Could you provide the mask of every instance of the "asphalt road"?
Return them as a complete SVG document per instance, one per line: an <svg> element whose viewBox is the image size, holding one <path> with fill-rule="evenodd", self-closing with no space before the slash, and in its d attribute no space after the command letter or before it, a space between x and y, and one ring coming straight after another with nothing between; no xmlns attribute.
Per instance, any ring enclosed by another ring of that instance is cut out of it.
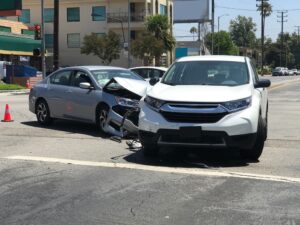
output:
<svg viewBox="0 0 300 225"><path fill-rule="evenodd" d="M269 98L269 138L260 161L255 163L244 161L237 152L231 150L223 151L179 149L175 152L165 148L159 158L151 159L144 158L139 149L129 150L124 142L120 144L101 136L96 130L96 126L66 121L56 121L51 127L45 128L38 126L34 115L28 111L27 95L9 94L0 94L0 117L4 112L4 104L9 102L14 123L0 123L0 224L111 224L273 224L295 225L300 223L300 134L299 130L300 92L300 81L271 90Z"/></svg>

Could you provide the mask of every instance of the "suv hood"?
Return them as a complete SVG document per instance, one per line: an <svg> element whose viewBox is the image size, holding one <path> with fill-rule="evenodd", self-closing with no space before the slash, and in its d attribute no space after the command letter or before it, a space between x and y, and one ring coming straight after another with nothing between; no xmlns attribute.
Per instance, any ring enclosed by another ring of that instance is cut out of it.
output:
<svg viewBox="0 0 300 225"><path fill-rule="evenodd" d="M150 85L149 86L149 82L142 80L129 79L129 78L114 77L104 86L104 90L110 83L115 82L122 86L125 90L126 89L131 92L142 97L146 94L147 89Z"/></svg>
<svg viewBox="0 0 300 225"><path fill-rule="evenodd" d="M252 95L252 91L251 84L249 84L238 86L220 86L198 85L184 85L172 86L161 83L157 83L148 93L148 95L154 98L161 100L173 102L216 102L216 103L229 101L246 98Z"/></svg>

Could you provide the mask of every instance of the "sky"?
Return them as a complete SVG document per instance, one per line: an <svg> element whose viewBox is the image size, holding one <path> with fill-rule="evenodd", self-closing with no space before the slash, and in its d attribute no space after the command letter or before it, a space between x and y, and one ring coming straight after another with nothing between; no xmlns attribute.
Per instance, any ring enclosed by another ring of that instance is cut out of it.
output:
<svg viewBox="0 0 300 225"><path fill-rule="evenodd" d="M218 17L228 13L228 16L224 16L220 18L220 30L228 31L229 29L230 20L235 19L239 15L250 17L252 17L257 26L256 36L260 39L261 33L261 20L260 13L256 11L256 0L215 0L215 31L217 31L217 23ZM265 33L266 37L271 38L274 42L281 31L281 23L277 22L279 20L276 15L279 15L276 10L288 10L287 17L288 22L284 23L284 32L294 32L298 29L294 26L300 26L300 0L269 0L269 2L273 7L273 12L271 16L266 18L266 22ZM192 37L182 37L185 36L191 36L190 28L194 26L197 27L197 24L174 24L174 34L177 40L192 40Z"/></svg>

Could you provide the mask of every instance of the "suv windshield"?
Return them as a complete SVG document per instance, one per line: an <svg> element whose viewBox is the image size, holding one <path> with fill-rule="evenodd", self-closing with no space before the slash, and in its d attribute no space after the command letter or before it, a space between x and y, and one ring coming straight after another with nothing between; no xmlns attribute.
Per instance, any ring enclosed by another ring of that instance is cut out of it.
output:
<svg viewBox="0 0 300 225"><path fill-rule="evenodd" d="M190 61L188 62L177 62L171 67L163 78L162 83L170 85L202 85L225 86L234 86L243 85L249 83L249 77L246 63L242 62L216 61Z"/></svg>
<svg viewBox="0 0 300 225"><path fill-rule="evenodd" d="M93 70L91 72L96 81L98 82L101 87L105 86L112 78L117 77L127 78L131 79L140 80L144 80L143 78L136 74L130 71L122 70Z"/></svg>

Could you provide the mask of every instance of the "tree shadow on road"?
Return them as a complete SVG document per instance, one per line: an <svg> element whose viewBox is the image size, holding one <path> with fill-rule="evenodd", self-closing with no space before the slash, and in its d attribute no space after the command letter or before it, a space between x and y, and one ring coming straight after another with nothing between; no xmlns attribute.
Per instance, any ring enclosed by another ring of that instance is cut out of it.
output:
<svg viewBox="0 0 300 225"><path fill-rule="evenodd" d="M141 149L133 150L131 154L126 155L123 159L128 162L137 164L157 166L173 167L196 168L205 168L210 169L214 168L235 167L244 167L249 165L250 161L243 159L240 155L238 151L231 149L205 149L173 148L163 148L157 157L153 157L149 158L144 156Z"/></svg>
<svg viewBox="0 0 300 225"><path fill-rule="evenodd" d="M55 120L52 125L47 126L43 126L39 124L39 123L35 121L31 121L21 122L21 124L28 126L34 127L45 128L44 129L60 131L76 134L80 134L87 135L94 137L108 138L108 136L100 132L96 125L92 124L78 122L74 121L60 120Z"/></svg>

